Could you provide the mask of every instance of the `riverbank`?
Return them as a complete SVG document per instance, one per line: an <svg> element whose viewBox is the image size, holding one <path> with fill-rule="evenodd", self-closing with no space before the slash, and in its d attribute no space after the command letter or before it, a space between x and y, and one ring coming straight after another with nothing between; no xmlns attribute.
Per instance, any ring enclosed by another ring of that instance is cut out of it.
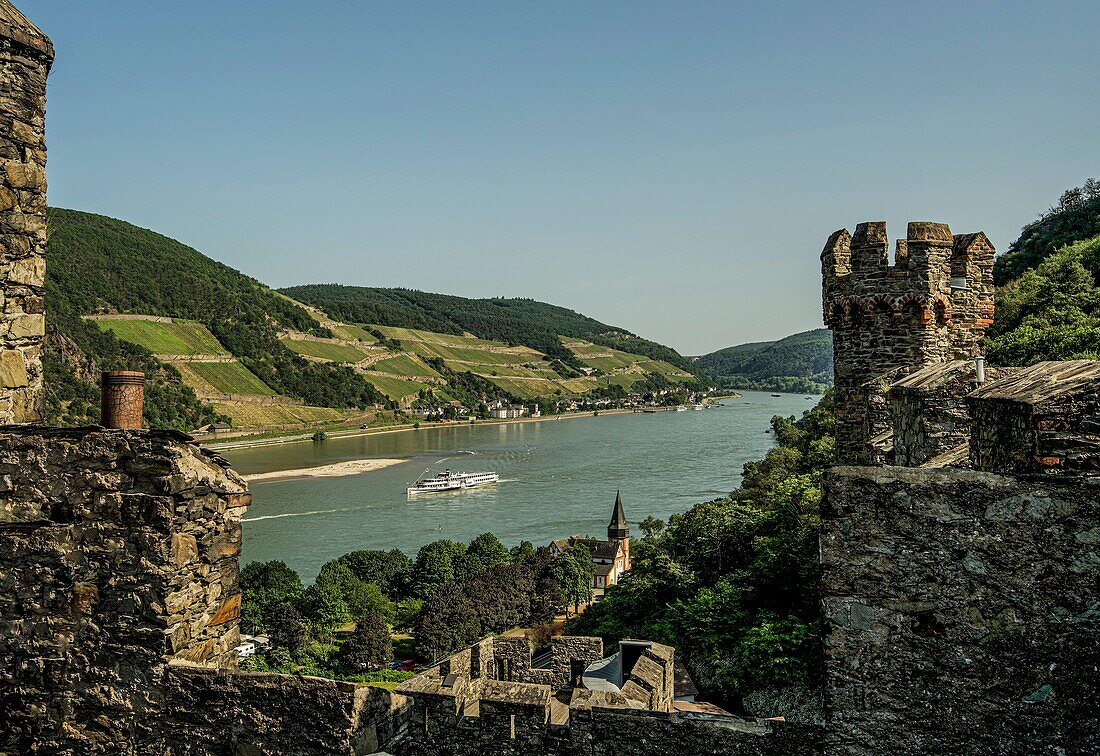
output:
<svg viewBox="0 0 1100 756"><path fill-rule="evenodd" d="M474 423L456 421L446 422L428 422L408 423L370 428L352 429L341 431L325 431L326 438L351 438L361 436L411 431L420 429L494 425L556 421L585 417L641 413L644 411L637 408L622 408L508 419L488 419L478 420ZM269 445L293 443L312 440L314 433L302 433L292 435L267 438L245 438L219 442L215 440L199 442L206 448L216 451L249 448ZM734 393L713 398L714 401L741 398L741 394ZM675 407L647 408L646 412L660 412L675 411Z"/></svg>
<svg viewBox="0 0 1100 756"><path fill-rule="evenodd" d="M359 459L315 467L273 471L241 476L248 482L254 482L298 478L321 478L360 474L403 463L405 459Z"/></svg>

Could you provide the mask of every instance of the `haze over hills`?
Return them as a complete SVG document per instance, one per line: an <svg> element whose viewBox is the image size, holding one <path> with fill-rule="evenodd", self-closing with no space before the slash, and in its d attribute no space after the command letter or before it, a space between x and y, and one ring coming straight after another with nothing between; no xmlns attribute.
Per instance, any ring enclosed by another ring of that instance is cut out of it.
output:
<svg viewBox="0 0 1100 756"><path fill-rule="evenodd" d="M733 388L801 392L821 392L832 385L832 337L827 329L821 328L795 334L776 341L755 342L728 347L693 359L695 367L722 387Z"/></svg>
<svg viewBox="0 0 1100 756"><path fill-rule="evenodd" d="M173 239L119 220L74 210L50 209L46 300L50 315L45 362L49 421L65 425L98 422L98 372L107 369L135 369L147 372L146 424L188 430L214 422L231 422L235 427L266 428L337 422L364 424L394 422L394 412L418 405L461 405L475 410L488 399L534 402L583 395L608 395L697 383L687 360L671 349L566 309L527 299L476 300L412 291L332 286L297 287L281 294Z"/></svg>

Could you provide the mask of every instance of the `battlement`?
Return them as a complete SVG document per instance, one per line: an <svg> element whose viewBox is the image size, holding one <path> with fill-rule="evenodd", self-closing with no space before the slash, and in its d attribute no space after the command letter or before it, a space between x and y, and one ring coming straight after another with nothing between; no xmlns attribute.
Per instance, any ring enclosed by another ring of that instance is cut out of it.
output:
<svg viewBox="0 0 1100 756"><path fill-rule="evenodd" d="M935 320L945 325L956 319L956 311L975 317L963 318L968 323L985 320L980 328L991 324L993 296L992 268L995 249L983 232L953 235L946 224L930 222L912 222L908 224L906 239L897 239L893 264L889 258L889 241L885 221L859 223L853 236L842 228L830 236L821 254L823 278L823 314L827 327L859 326L885 316L895 320Z"/></svg>

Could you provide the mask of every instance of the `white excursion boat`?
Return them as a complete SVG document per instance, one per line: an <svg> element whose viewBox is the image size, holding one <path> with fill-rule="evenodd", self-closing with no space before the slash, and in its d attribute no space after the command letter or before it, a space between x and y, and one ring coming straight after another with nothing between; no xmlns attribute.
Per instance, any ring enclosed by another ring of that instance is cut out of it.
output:
<svg viewBox="0 0 1100 756"><path fill-rule="evenodd" d="M431 477L419 479L407 488L407 494L410 498L420 494L463 490L499 481L499 475L495 472L481 472L475 473L453 472L448 469L441 473Z"/></svg>
<svg viewBox="0 0 1100 756"><path fill-rule="evenodd" d="M700 403L692 405L692 409L695 411L701 411L705 409L707 405Z"/></svg>
<svg viewBox="0 0 1100 756"><path fill-rule="evenodd" d="M684 405L678 405L675 411L680 412L682 412L687 411L687 407Z"/></svg>

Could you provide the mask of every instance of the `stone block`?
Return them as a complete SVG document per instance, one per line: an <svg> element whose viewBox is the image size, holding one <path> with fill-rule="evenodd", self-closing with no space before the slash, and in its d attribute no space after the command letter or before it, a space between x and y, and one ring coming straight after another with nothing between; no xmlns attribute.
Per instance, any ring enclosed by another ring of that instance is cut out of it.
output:
<svg viewBox="0 0 1100 756"><path fill-rule="evenodd" d="M22 352L18 350L5 350L0 353L0 387L7 388L17 388L29 386L29 379L26 363Z"/></svg>

